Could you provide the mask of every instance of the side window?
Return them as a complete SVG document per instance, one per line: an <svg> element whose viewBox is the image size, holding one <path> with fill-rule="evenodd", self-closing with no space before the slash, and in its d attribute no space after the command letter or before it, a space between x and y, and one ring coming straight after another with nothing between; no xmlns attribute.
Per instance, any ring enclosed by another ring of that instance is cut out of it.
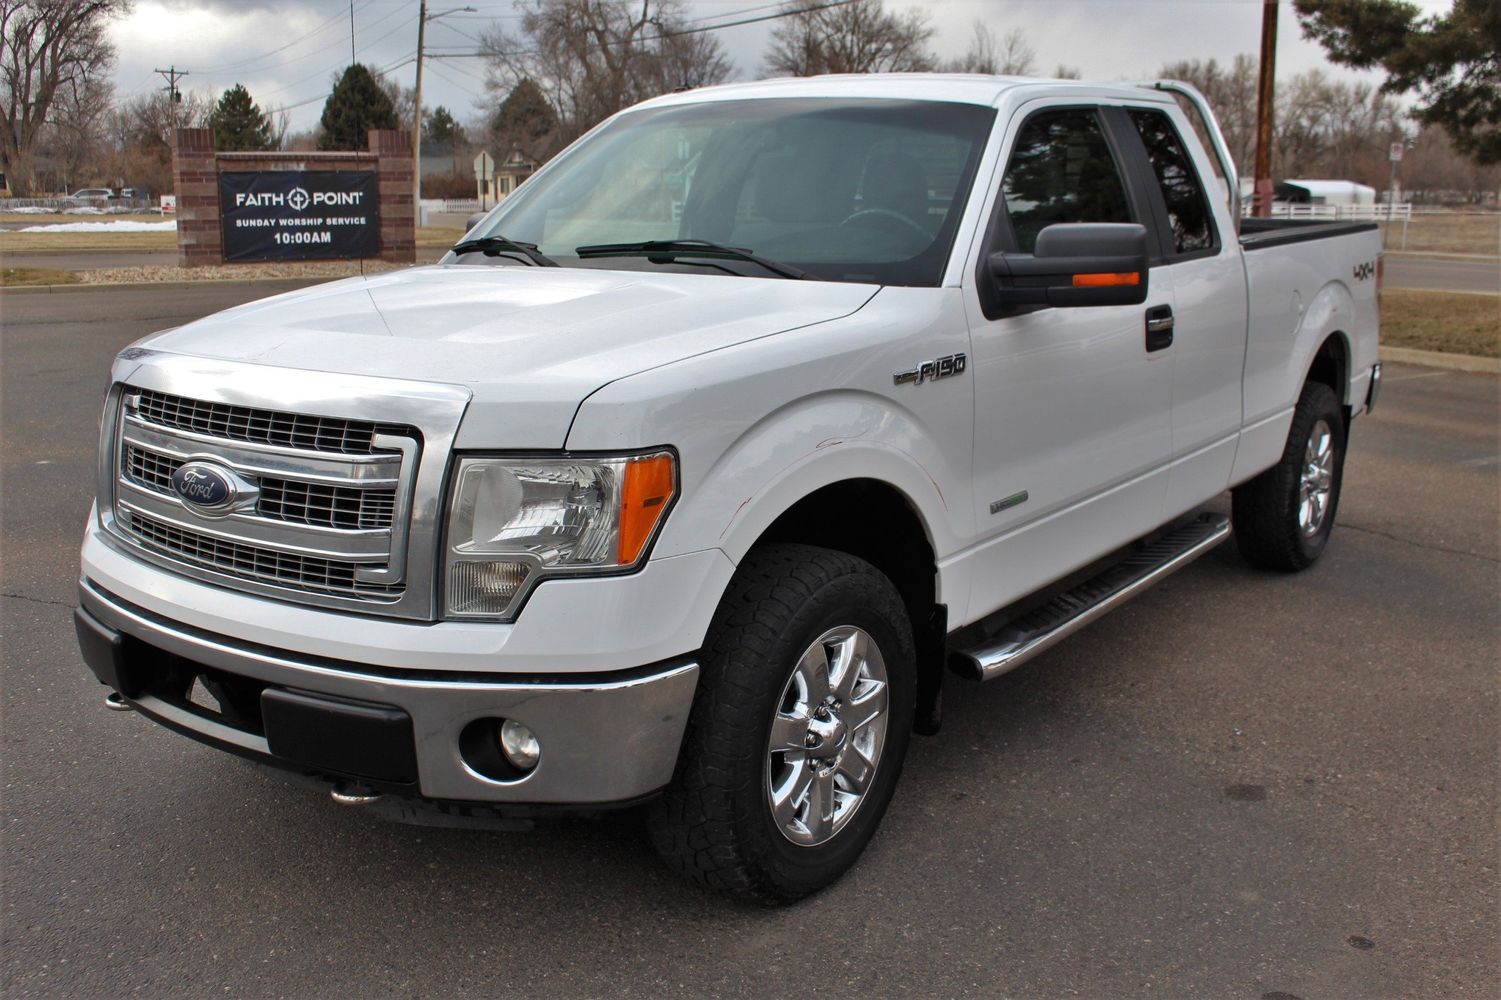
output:
<svg viewBox="0 0 1501 1000"><path fill-rule="evenodd" d="M1067 109L1035 115L1024 124L1018 136L1003 181L1003 199L1017 243L1017 252L1032 253L1040 230L1052 224L1083 222L1133 222L1125 186L1096 114L1088 109Z"/></svg>
<svg viewBox="0 0 1501 1000"><path fill-rule="evenodd" d="M1165 202L1176 254L1184 254L1211 249L1215 244L1214 230L1207 198L1189 157L1169 118L1160 112L1131 109L1130 116L1143 141L1153 170L1158 180Z"/></svg>

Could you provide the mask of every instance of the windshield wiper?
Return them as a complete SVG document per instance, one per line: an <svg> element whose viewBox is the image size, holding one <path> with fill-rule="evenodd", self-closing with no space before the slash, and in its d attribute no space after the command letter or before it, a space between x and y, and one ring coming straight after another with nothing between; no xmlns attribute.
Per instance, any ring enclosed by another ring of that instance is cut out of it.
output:
<svg viewBox="0 0 1501 1000"><path fill-rule="evenodd" d="M757 256L752 251L696 239L669 239L636 242L579 246L575 250L580 259L616 256L644 256L651 260L667 261L680 256L688 256L739 260L752 263L783 277L795 279L821 280L814 275L792 266Z"/></svg>
<svg viewBox="0 0 1501 1000"><path fill-rule="evenodd" d="M558 263L540 252L536 244L514 241L500 235L493 235L462 241L450 248L451 252L460 255L473 252L482 252L489 256L519 256L535 266L559 267Z"/></svg>

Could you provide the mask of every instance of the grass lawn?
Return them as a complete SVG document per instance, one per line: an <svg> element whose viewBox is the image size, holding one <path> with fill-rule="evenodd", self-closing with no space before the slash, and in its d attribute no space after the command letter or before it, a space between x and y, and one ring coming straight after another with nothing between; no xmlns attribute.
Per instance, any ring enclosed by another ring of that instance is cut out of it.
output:
<svg viewBox="0 0 1501 1000"><path fill-rule="evenodd" d="M1399 220L1393 223L1388 234L1385 222L1379 223L1383 232L1385 249L1395 251L1479 254L1494 255L1501 254L1501 213L1446 213L1426 215L1415 214L1408 225L1405 248L1403 242L1403 225Z"/></svg>
<svg viewBox="0 0 1501 1000"><path fill-rule="evenodd" d="M1386 289L1381 296L1381 339L1383 344L1416 349L1501 358L1501 296L1494 295L1393 289Z"/></svg>
<svg viewBox="0 0 1501 1000"><path fill-rule="evenodd" d="M76 283L79 279L73 272L58 268L6 268L0 268L0 287L30 285L43 285Z"/></svg>

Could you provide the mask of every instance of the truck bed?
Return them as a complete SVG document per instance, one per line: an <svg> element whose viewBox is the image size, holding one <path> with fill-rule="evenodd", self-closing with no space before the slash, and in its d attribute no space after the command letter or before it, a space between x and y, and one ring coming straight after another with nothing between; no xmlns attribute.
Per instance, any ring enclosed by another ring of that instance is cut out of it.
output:
<svg viewBox="0 0 1501 1000"><path fill-rule="evenodd" d="M1330 238L1362 232L1377 231L1379 227L1376 222L1330 222L1296 219L1252 218L1242 219L1239 240L1246 252L1295 243Z"/></svg>

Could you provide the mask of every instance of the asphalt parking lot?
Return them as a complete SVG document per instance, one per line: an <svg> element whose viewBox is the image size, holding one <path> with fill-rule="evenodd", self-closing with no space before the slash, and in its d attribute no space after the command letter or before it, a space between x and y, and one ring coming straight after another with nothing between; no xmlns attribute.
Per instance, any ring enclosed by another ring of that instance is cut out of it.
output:
<svg viewBox="0 0 1501 1000"><path fill-rule="evenodd" d="M274 286L0 295L4 667L0 679L1 990L7 996L861 996L1330 998L1415 996L1494 997L1501 991L1501 885L1497 875L1498 651L1501 647L1501 385L1496 377L1391 365L1377 413L1356 422L1339 525L1322 562L1295 578L1251 571L1229 544L1015 673L983 687L953 680L942 734L915 742L895 803L862 863L830 891L785 911L757 911L704 894L665 873L630 817L503 834L384 825L129 714L110 713L76 653L72 622L78 540L92 490L97 411L112 354L134 338L275 289Z"/></svg>

